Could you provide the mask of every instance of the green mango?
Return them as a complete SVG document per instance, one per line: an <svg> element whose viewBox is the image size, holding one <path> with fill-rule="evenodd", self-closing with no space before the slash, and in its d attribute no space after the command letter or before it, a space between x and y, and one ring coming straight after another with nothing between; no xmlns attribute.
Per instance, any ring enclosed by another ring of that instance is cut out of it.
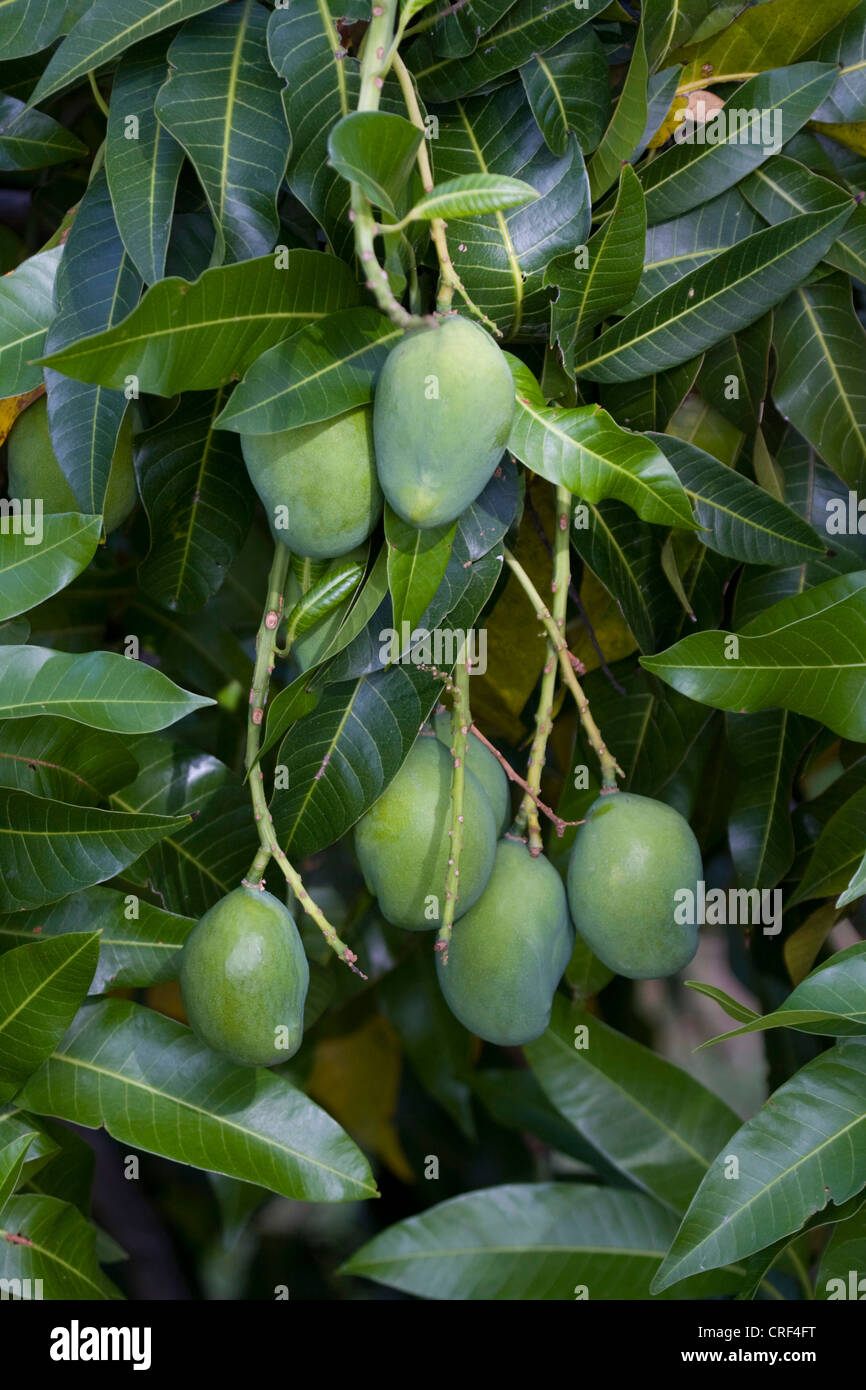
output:
<svg viewBox="0 0 866 1390"><path fill-rule="evenodd" d="M411 330L388 354L376 385L374 400L374 435L377 466L382 489L393 510L406 522L422 530L452 522L472 503L489 481L506 447L515 406L513 380L504 356L487 332L467 319L453 315L436 326Z"/></svg>
<svg viewBox="0 0 866 1390"><path fill-rule="evenodd" d="M249 476L264 506L273 535L295 554L317 560L336 558L348 552L369 536L382 513L382 498L373 455L372 410L363 405L324 421L266 435L241 434L241 445Z"/></svg>
<svg viewBox="0 0 866 1390"><path fill-rule="evenodd" d="M269 1066L286 1061L296 1053L302 1041L304 1008L309 981L309 967L294 919L282 902L268 892L239 887L217 902L202 917L187 939L181 956L180 979L183 1002L193 1032L212 1049L242 1066Z"/></svg>
<svg viewBox="0 0 866 1390"><path fill-rule="evenodd" d="M8 438L8 493L11 498L41 498L45 515L82 511L56 457L50 438L47 411L47 398L44 394L31 404L18 418ZM112 458L107 489L103 507L103 522L106 534L115 530L126 520L138 500L133 460L132 437L138 421L134 409L129 407L123 418Z"/></svg>
<svg viewBox="0 0 866 1390"><path fill-rule="evenodd" d="M437 972L441 990L452 1012L466 1028L487 1041L503 1046L522 1045L540 1036L549 1025L554 993L570 958L574 939L563 881L544 856L533 857L522 843L503 839L498 843L493 873L481 897L454 927L446 965L437 952Z"/></svg>
<svg viewBox="0 0 866 1390"><path fill-rule="evenodd" d="M601 795L590 808L574 842L568 869L568 895L572 918L581 937L600 960L617 973L632 979L662 978L676 973L693 959L698 947L698 927L675 921L676 891L688 889L696 896L703 873L699 845L686 819L670 805L631 793L617 792Z"/></svg>
<svg viewBox="0 0 866 1390"><path fill-rule="evenodd" d="M444 906L450 846L450 791L452 759L438 739L429 734L419 736L395 778L355 827L355 848L368 889L377 896L382 913L391 924L418 931L439 927ZM460 867L460 890L454 918L462 916L480 896L492 871L496 842L495 819L485 790L468 769L464 781L464 839Z"/></svg>
<svg viewBox="0 0 866 1390"><path fill-rule="evenodd" d="M470 734L467 739L466 767L481 782L491 804L498 835L503 833L511 819L511 809L508 779L499 761L475 736ZM433 725L437 738L449 752L452 744L451 729L451 717L447 711L434 716Z"/></svg>

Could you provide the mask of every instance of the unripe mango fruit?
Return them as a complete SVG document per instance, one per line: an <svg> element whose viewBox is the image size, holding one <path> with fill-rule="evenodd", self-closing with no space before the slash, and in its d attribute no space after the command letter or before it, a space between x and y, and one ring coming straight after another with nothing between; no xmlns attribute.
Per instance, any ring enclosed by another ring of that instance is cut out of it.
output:
<svg viewBox="0 0 866 1390"><path fill-rule="evenodd" d="M47 398L44 394L31 404L18 418L8 438L8 493L11 498L41 498L45 515L82 511L53 449L48 426ZM138 498L133 462L132 438L136 423L133 408L128 408L123 418L112 458L107 489L103 505L103 523L107 535L126 521Z"/></svg>
<svg viewBox="0 0 866 1390"><path fill-rule="evenodd" d="M510 820L511 807L507 776L497 758L470 732L467 739L466 765L482 785L490 801L498 834L502 834ZM449 752L452 746L451 717L447 711L434 716L433 725L437 738Z"/></svg>
<svg viewBox="0 0 866 1390"><path fill-rule="evenodd" d="M492 876L480 898L454 927L446 965L437 951L437 972L441 990L452 1012L467 1029L488 1041L502 1046L521 1045L539 1037L549 1025L554 993L571 956L574 935L569 918L565 889L557 872L545 857L533 857L523 844L503 839L498 843Z"/></svg>
<svg viewBox="0 0 866 1390"><path fill-rule="evenodd" d="M302 1042L304 1008L309 980L309 967L293 917L283 903L268 892L240 887L221 899L204 914L187 939L181 956L180 979L183 1002L190 1024L197 1036L215 1051L243 1066L270 1066L290 1059Z"/></svg>
<svg viewBox="0 0 866 1390"><path fill-rule="evenodd" d="M266 435L241 434L241 445L249 476L264 506L274 537L297 555L319 560L336 558L346 553L368 537L382 513L382 498L373 455L372 410L363 405L324 421Z"/></svg>
<svg viewBox="0 0 866 1390"><path fill-rule="evenodd" d="M393 510L408 524L424 529L451 522L473 502L489 481L507 444L515 405L513 381L505 357L484 329L464 318L452 316L438 326L411 330L388 354L376 385L374 400L374 435L377 466L382 489Z"/></svg>
<svg viewBox="0 0 866 1390"><path fill-rule="evenodd" d="M355 826L355 848L367 886L376 895L382 913L391 924L418 931L439 927L444 909L450 845L452 759L438 739L428 734L418 738L399 771L380 798ZM482 893L493 867L496 842L494 815L484 789L468 768L464 779L463 828L464 835L455 918L466 912Z"/></svg>
<svg viewBox="0 0 866 1390"><path fill-rule="evenodd" d="M659 801L631 793L617 792L602 795L593 803L575 841L568 868L568 896L572 918L581 937L600 960L617 973L632 979L660 978L676 973L692 960L698 948L698 926L675 921L676 891L687 889L696 895L703 870L698 843L687 821L675 809Z"/></svg>

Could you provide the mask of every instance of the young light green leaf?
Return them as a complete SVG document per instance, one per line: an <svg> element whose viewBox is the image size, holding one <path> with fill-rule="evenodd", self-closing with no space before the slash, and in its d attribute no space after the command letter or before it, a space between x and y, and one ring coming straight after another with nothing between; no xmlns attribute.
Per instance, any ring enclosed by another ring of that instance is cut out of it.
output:
<svg viewBox="0 0 866 1390"><path fill-rule="evenodd" d="M278 265L271 255L209 270L192 284L178 278L163 279L148 291L137 308L115 327L72 344L43 363L65 374L106 386L123 387L129 374L137 376L140 390L169 397L179 391L218 387L244 374L261 353L303 326L358 303L360 293L349 265L328 254L301 249L288 251Z"/></svg>
<svg viewBox="0 0 866 1390"><path fill-rule="evenodd" d="M0 1223L0 1278L13 1284L17 1279L23 1288L41 1288L43 1297L58 1300L119 1300L123 1296L100 1268L95 1251L97 1229L75 1206L48 1195L21 1194L9 1200Z"/></svg>
<svg viewBox="0 0 866 1390"><path fill-rule="evenodd" d="M522 180L491 174L476 174L461 176L438 184L415 204L408 215L408 220L463 217L480 215L525 204L538 198L540 192Z"/></svg>
<svg viewBox="0 0 866 1390"><path fill-rule="evenodd" d="M397 217L398 206L413 169L418 148L424 137L424 133L404 117L386 111L355 111L342 117L332 129L328 138L328 151L331 163L348 183L358 183L373 205Z"/></svg>
<svg viewBox="0 0 866 1390"><path fill-rule="evenodd" d="M42 369L32 363L41 351L46 332L55 315L54 284L63 251L61 246L29 258L8 275L0 279L0 398L22 394L42 384Z"/></svg>
<svg viewBox="0 0 866 1390"><path fill-rule="evenodd" d="M750 1019L738 1028L717 1036L701 1046L706 1047L735 1036L783 1027L789 1027L805 1033L834 1037L860 1036L866 1033L866 943L861 942L839 952L800 982L779 1007L768 1014Z"/></svg>

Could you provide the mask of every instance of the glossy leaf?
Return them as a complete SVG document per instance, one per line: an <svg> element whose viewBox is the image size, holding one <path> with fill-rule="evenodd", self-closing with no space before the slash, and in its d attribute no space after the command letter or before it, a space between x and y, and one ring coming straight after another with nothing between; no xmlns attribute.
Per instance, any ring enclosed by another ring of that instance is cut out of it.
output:
<svg viewBox="0 0 866 1390"><path fill-rule="evenodd" d="M175 412L139 436L135 468L150 527L151 547L139 570L139 581L143 591L172 612L196 612L219 590L248 533L256 498L247 473L237 438L216 428L215 421L223 402L222 392L213 393L185 393Z"/></svg>
<svg viewBox="0 0 866 1390"><path fill-rule="evenodd" d="M770 160L741 184L742 193L767 222L776 223L799 213L820 211L828 208L838 201L839 191L838 185L814 173L789 157L782 155ZM826 263L866 281L866 210L858 203L840 235L826 252Z"/></svg>
<svg viewBox="0 0 866 1390"><path fill-rule="evenodd" d="M131 780L136 774L137 766L121 735L82 727L68 719L42 715L32 719L6 719L0 727L0 785L73 804L90 805L103 800L106 795Z"/></svg>
<svg viewBox="0 0 866 1390"><path fill-rule="evenodd" d="M589 28L578 31L544 54L535 54L520 69L520 76L534 116L552 153L562 155L566 151L569 131L575 134L585 155L591 153L602 139L610 104L608 70L603 48L595 32Z"/></svg>
<svg viewBox="0 0 866 1390"><path fill-rule="evenodd" d="M137 46L120 60L113 82L106 135L105 165L117 226L128 254L146 284L153 285L164 275L176 188L184 156L182 148L157 119L153 104L167 75L165 36L160 35Z"/></svg>
<svg viewBox="0 0 866 1390"><path fill-rule="evenodd" d="M729 714L726 722L729 749L738 771L738 785L729 820L729 842L739 885L746 888L773 889L785 875L793 862L795 849L790 813L794 776L805 749L817 731L814 724L786 710L772 710L761 714L745 715Z"/></svg>
<svg viewBox="0 0 866 1390"><path fill-rule="evenodd" d="M866 9L860 0L847 18L824 36L808 56L814 60L838 64L840 71L836 82L829 96L814 114L816 120L835 122L854 122L866 119L866 21Z"/></svg>
<svg viewBox="0 0 866 1390"><path fill-rule="evenodd" d="M416 153L424 135L413 123L404 117L386 111L355 111L341 118L331 131L328 140L329 160L347 182L358 184L374 206L382 209L396 217L400 200L414 167Z"/></svg>
<svg viewBox="0 0 866 1390"><path fill-rule="evenodd" d="M592 198L595 202L613 185L623 164L636 153L647 122L648 110L648 85L649 67L646 52L643 26L638 31L624 84L611 120L590 162L588 172Z"/></svg>
<svg viewBox="0 0 866 1390"><path fill-rule="evenodd" d="M36 1137L36 1132L19 1135L5 1143L0 1140L0 1219L2 1219L3 1209L17 1187L28 1149Z"/></svg>
<svg viewBox="0 0 866 1390"><path fill-rule="evenodd" d="M556 995L550 1028L525 1049L531 1068L548 1097L573 1127L630 1181L674 1211L683 1212L715 1156L738 1126L738 1116L709 1090L665 1060Z"/></svg>
<svg viewBox="0 0 866 1390"><path fill-rule="evenodd" d="M690 698L723 709L746 713L774 707L785 708L823 722L841 736L866 742L866 715L858 698L866 662L866 571L858 571L827 582L770 607L749 622L735 638L723 631L692 634L659 655L642 658L642 665Z"/></svg>
<svg viewBox="0 0 866 1390"><path fill-rule="evenodd" d="M211 699L192 695L146 664L108 652L92 652L78 655L32 646L0 646L0 717L16 719L51 714L102 729L126 733L138 733L164 728L194 710L214 703Z"/></svg>
<svg viewBox="0 0 866 1390"><path fill-rule="evenodd" d="M866 1033L866 943L859 943L836 954L817 968L798 985L779 1007L766 1015L748 1019L741 1027L712 1039L705 1046L733 1037L780 1027L790 1027L802 1032L834 1037L860 1036Z"/></svg>
<svg viewBox="0 0 866 1390"><path fill-rule="evenodd" d="M695 1273L739 1260L797 1230L806 1219L833 1202L839 1205L858 1193L866 1183L866 1111L863 1104L866 1040L847 1039L815 1058L775 1091L766 1105L733 1136L716 1159L699 1188L652 1288L657 1292ZM726 1179L731 1154L739 1160L739 1182Z"/></svg>
<svg viewBox="0 0 866 1390"><path fill-rule="evenodd" d="M296 332L258 357L232 394L217 420L220 428L253 434L267 433L317 422L371 401L374 382L391 347L399 340L403 333L376 309L364 307L344 310Z"/></svg>
<svg viewBox="0 0 866 1390"><path fill-rule="evenodd" d="M66 1031L85 995L93 975L98 953L98 936L93 932L71 934L50 942L35 942L15 948L0 957L0 1042L2 1046L0 1065L0 1100L7 1100L48 1056Z"/></svg>
<svg viewBox="0 0 866 1390"><path fill-rule="evenodd" d="M28 111L24 103L11 96L0 96L0 171L18 171L44 168L79 158L88 153L87 146L57 121L41 112Z"/></svg>
<svg viewBox="0 0 866 1390"><path fill-rule="evenodd" d="M424 530L420 530L406 523L386 504L385 521L389 591L392 599L393 625L397 631L402 631L404 622L413 631L433 598L445 573L451 553L456 529L456 522Z"/></svg>
<svg viewBox="0 0 866 1390"><path fill-rule="evenodd" d="M693 527L694 523L688 501L674 471L657 446L641 436L625 431L598 407L578 407L566 410L547 406L538 383L523 363L508 353L507 359L515 380L517 407L507 447L535 472L593 503L610 496L625 502L643 519L663 524Z"/></svg>
<svg viewBox="0 0 866 1390"><path fill-rule="evenodd" d="M42 370L32 362L42 350L46 332L55 314L54 285L63 250L59 247L28 258L13 272L0 280L0 398L21 394L42 384Z"/></svg>
<svg viewBox="0 0 866 1390"><path fill-rule="evenodd" d="M9 1200L0 1222L0 1279L28 1281L41 1281L43 1297L59 1300L117 1300L123 1297L99 1267L95 1251L96 1231L93 1225L72 1205L51 1196L22 1194Z"/></svg>
<svg viewBox="0 0 866 1390"><path fill-rule="evenodd" d="M859 867L866 849L866 788L862 788L851 796L828 820L820 835L790 903L816 898L843 894Z"/></svg>
<svg viewBox="0 0 866 1390"><path fill-rule="evenodd" d="M91 887L50 905L0 916L0 952L6 952L26 942L62 939L85 930L98 933L99 958L90 985L90 993L102 993L111 988L148 986L178 977L180 951L195 922L193 918L174 914L143 900L106 887Z"/></svg>
<svg viewBox="0 0 866 1390"><path fill-rule="evenodd" d="M101 517L75 514L44 515L41 524L41 538L36 545L37 535L27 535L19 531L5 536L0 557L0 621L28 611L48 597L62 589L89 564L97 548L101 530Z"/></svg>
<svg viewBox="0 0 866 1390"><path fill-rule="evenodd" d="M480 215L523 205L538 198L539 192L523 181L494 174L475 174L458 177L438 184L414 204L409 215L414 219L454 218Z"/></svg>
<svg viewBox="0 0 866 1390"><path fill-rule="evenodd" d="M277 195L289 155L290 139L282 104L280 82L269 61L266 38L268 14L255 0L246 0L232 10L216 9L187 21L168 49L169 76L156 98L155 113L160 123L186 152L202 184L216 227L215 263L240 261L269 252L278 239Z"/></svg>
<svg viewBox="0 0 866 1390"><path fill-rule="evenodd" d="M689 273L609 329L592 344L590 355L575 367L578 374L599 381L621 381L640 377L685 361L755 321L780 300L816 266L850 215L849 205L832 214L806 214L757 233Z"/></svg>
<svg viewBox="0 0 866 1390"><path fill-rule="evenodd" d="M299 328L358 302L358 292L350 268L333 256L298 249L287 253L279 268L270 256L208 270L192 285L178 278L162 280L148 291L137 308L115 327L70 345L44 363L64 373L105 386L123 387L129 375L137 376L140 390L168 396L178 391L218 387L243 374L261 353Z"/></svg>

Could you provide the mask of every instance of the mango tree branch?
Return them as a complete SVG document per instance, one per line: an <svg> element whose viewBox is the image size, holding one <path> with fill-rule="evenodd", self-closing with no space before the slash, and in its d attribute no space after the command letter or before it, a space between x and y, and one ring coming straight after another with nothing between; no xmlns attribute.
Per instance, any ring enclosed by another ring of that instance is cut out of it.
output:
<svg viewBox="0 0 866 1390"><path fill-rule="evenodd" d="M442 965L447 965L449 948L457 902L459 897L459 876L464 836L464 800L467 736L472 722L469 701L469 653L468 644L465 638L454 672L452 687L451 740L451 752L453 763L451 786L451 822L449 832L450 841L444 910L435 948L442 953Z"/></svg>
<svg viewBox="0 0 866 1390"><path fill-rule="evenodd" d="M321 931L332 950L357 974L361 974L355 964L357 957L339 937L336 931L308 894L301 878L280 847L265 793L262 768L256 763L261 741L261 730L271 677L274 668L276 635L282 618L285 588L288 576L289 554L287 548L278 542L269 576L267 599L257 638L253 683L250 694L245 764L250 783L252 806L261 846L243 882L246 887L264 890L263 875L272 857L276 860L296 898Z"/></svg>
<svg viewBox="0 0 866 1390"><path fill-rule="evenodd" d="M617 791L616 776L624 774L605 744L600 731L592 716L586 696L577 678L575 670L575 659L568 649L564 634L557 626L549 610L542 599L529 576L507 547L503 547L504 559L535 608L538 617L544 626L551 643L557 652L562 677L575 699L580 720L589 742L599 759L602 775L602 791Z"/></svg>
<svg viewBox="0 0 866 1390"><path fill-rule="evenodd" d="M582 821L569 822L558 816L532 789L527 781L519 775L505 758L474 724L471 727L471 732L499 761L508 778L523 789L527 796L531 798L538 810L552 822L558 836L562 837L567 827L582 824Z"/></svg>

